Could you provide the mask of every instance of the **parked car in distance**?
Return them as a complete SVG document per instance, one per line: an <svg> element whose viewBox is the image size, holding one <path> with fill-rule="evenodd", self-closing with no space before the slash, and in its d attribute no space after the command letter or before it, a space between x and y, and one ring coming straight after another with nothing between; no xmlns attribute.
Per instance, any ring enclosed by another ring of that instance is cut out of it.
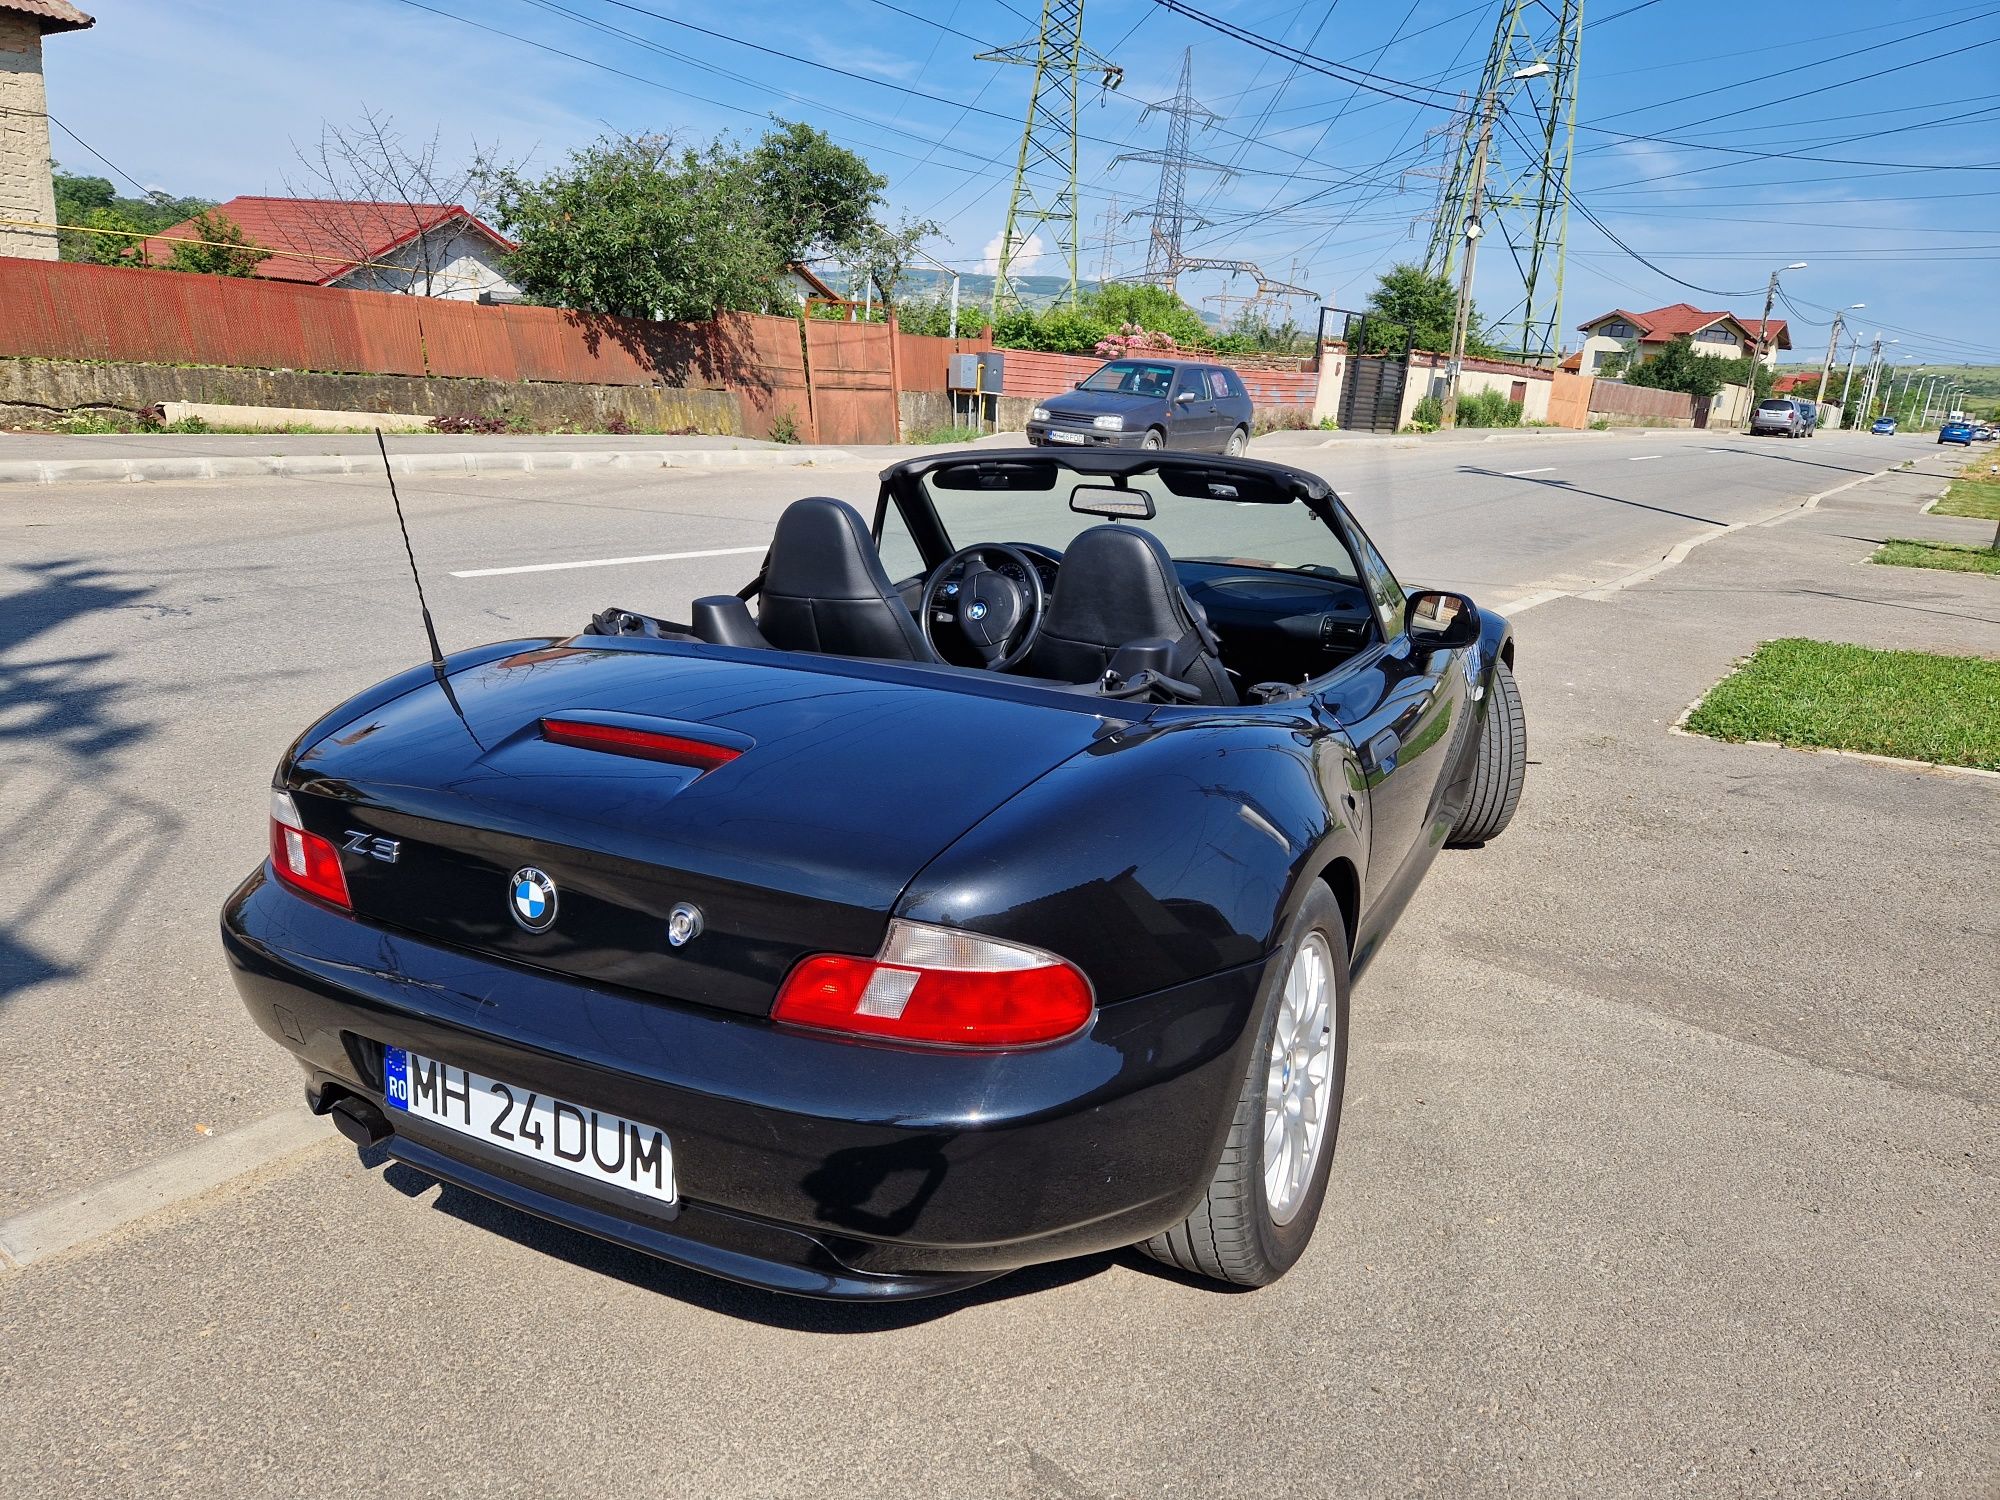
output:
<svg viewBox="0 0 2000 1500"><path fill-rule="evenodd" d="M1816 402L1799 398L1792 398L1799 411L1809 436L1815 432L1819 423L1819 408Z"/></svg>
<svg viewBox="0 0 2000 1500"><path fill-rule="evenodd" d="M1876 420L1872 425L1870 430L1873 435L1895 435L1898 429L1896 420L1885 416Z"/></svg>
<svg viewBox="0 0 2000 1500"><path fill-rule="evenodd" d="M1239 455L1247 449L1253 417L1252 401L1239 375L1228 367L1167 357L1131 356L1110 361L1072 389L1033 408L1025 430L1030 445L1093 446L1200 451Z"/></svg>
<svg viewBox="0 0 2000 1500"><path fill-rule="evenodd" d="M1979 441L1992 441L1996 435L1996 430L1991 424L1979 423L1973 427L1973 437Z"/></svg>
<svg viewBox="0 0 2000 1500"><path fill-rule="evenodd" d="M1969 447L1974 437L1975 430L1972 424L1964 421L1947 421L1941 427L1936 441L1941 444L1953 443Z"/></svg>
<svg viewBox="0 0 2000 1500"><path fill-rule="evenodd" d="M1760 402L1752 416L1751 433L1772 433L1796 438L1810 435L1811 427L1802 413L1799 403L1787 398L1771 398Z"/></svg>

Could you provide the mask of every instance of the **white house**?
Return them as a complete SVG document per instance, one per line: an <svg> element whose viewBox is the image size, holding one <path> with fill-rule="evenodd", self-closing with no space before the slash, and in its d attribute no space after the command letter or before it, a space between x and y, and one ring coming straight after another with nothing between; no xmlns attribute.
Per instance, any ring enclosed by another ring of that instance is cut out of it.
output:
<svg viewBox="0 0 2000 1500"><path fill-rule="evenodd" d="M1616 309L1578 325L1585 338L1581 351L1565 360L1562 367L1587 375L1605 374L1606 358L1618 356L1613 368L1620 368L1629 348L1633 363L1644 363L1677 337L1687 336L1696 352L1727 359L1750 357L1757 352L1760 318L1742 318L1725 311L1703 311L1683 302L1643 312ZM1766 329L1764 363L1775 367L1779 351L1792 348L1785 319L1771 318Z"/></svg>

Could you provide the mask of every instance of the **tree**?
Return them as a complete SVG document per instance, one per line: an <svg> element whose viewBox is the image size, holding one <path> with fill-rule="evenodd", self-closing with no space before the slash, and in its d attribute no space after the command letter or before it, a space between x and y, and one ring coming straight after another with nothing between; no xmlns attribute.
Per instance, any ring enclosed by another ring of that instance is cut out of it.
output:
<svg viewBox="0 0 2000 1500"><path fill-rule="evenodd" d="M303 175L285 180L288 193L303 201L316 234L314 244L288 243L278 248L315 255L329 242L351 263L370 262L382 246L384 209L396 238L404 239L394 267L378 267L370 280L372 289L428 296L450 293L445 269L460 256L459 243L468 230L462 218L425 233L425 225L436 224L439 206L461 206L476 218L488 210L484 191L503 169L474 143L467 158L455 163L444 159L440 131L427 140L406 138L389 114L366 109L353 127L323 123L317 141L308 147L293 146Z"/></svg>
<svg viewBox="0 0 2000 1500"><path fill-rule="evenodd" d="M906 217L898 228L892 229L873 220L868 221L837 247L835 253L850 277L850 296L861 300L860 291L871 279L885 303L901 279L906 266L923 240L939 234L941 227L932 221Z"/></svg>
<svg viewBox="0 0 2000 1500"><path fill-rule="evenodd" d="M508 261L511 277L536 301L586 312L672 320L703 320L724 309L762 310L779 300L778 278L785 256L770 240L768 223L743 156L718 142L702 150L680 147L666 136L607 138L572 154L565 165L537 180L510 167L494 171L492 189L496 219L520 244Z"/></svg>
<svg viewBox="0 0 2000 1500"><path fill-rule="evenodd" d="M1112 282L1080 297L1077 310L1112 330L1127 324L1171 336L1179 344L1206 345L1213 341L1215 333L1197 311L1176 294L1158 286Z"/></svg>
<svg viewBox="0 0 2000 1500"><path fill-rule="evenodd" d="M1628 385L1683 392L1703 400L1715 396L1726 381L1729 362L1697 352L1689 336L1682 335L1674 338L1654 357L1634 367L1624 378Z"/></svg>
<svg viewBox="0 0 2000 1500"><path fill-rule="evenodd" d="M213 210L203 210L188 221L189 238L169 240L169 254L166 263L152 262L158 268L174 271L237 277L252 277L258 265L273 253L252 243L237 224Z"/></svg>
<svg viewBox="0 0 2000 1500"><path fill-rule="evenodd" d="M867 241L871 232L886 233L875 219L888 180L876 174L863 158L808 124L780 120L747 156L747 182L765 222L765 237L785 262L802 261L817 254L838 253ZM936 233L935 227L921 221L925 234Z"/></svg>
<svg viewBox="0 0 2000 1500"><path fill-rule="evenodd" d="M120 265L143 265L142 238L187 219L214 205L205 199L177 197L158 191L136 198L118 196L110 179L55 171L53 179L58 225L69 226L59 233L59 255L64 260Z"/></svg>
<svg viewBox="0 0 2000 1500"><path fill-rule="evenodd" d="M1421 266L1406 263L1396 265L1382 275L1369 302L1362 335L1365 347L1355 352L1366 354L1399 353L1407 347L1445 353L1451 350L1457 305L1457 293L1447 278L1427 273ZM1466 353L1489 356L1498 352L1486 338L1475 305L1468 318Z"/></svg>

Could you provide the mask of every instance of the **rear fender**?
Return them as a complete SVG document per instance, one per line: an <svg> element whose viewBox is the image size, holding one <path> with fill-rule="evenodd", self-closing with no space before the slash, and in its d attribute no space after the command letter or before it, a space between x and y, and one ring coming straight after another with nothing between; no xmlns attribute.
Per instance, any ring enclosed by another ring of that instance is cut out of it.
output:
<svg viewBox="0 0 2000 1500"><path fill-rule="evenodd" d="M1029 944L1059 954L1082 969L1104 1005L1264 959L1315 882L1345 861L1357 890L1366 859L1366 805L1354 752L1338 729L1294 713L1158 720L1103 736L984 818L921 871L898 902L897 914Z"/></svg>

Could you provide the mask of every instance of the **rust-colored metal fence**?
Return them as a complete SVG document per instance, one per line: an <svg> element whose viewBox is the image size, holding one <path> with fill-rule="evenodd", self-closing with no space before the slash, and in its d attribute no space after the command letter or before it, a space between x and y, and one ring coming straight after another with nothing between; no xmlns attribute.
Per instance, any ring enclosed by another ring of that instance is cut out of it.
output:
<svg viewBox="0 0 2000 1500"><path fill-rule="evenodd" d="M820 442L835 444L894 443L899 435L893 330L885 323L840 322L811 318L805 320L806 360L810 376L815 424Z"/></svg>
<svg viewBox="0 0 2000 1500"><path fill-rule="evenodd" d="M917 392L942 392L947 390L948 360L953 354L976 353L993 348L989 329L977 337L953 338L899 333L898 370L900 390Z"/></svg>

